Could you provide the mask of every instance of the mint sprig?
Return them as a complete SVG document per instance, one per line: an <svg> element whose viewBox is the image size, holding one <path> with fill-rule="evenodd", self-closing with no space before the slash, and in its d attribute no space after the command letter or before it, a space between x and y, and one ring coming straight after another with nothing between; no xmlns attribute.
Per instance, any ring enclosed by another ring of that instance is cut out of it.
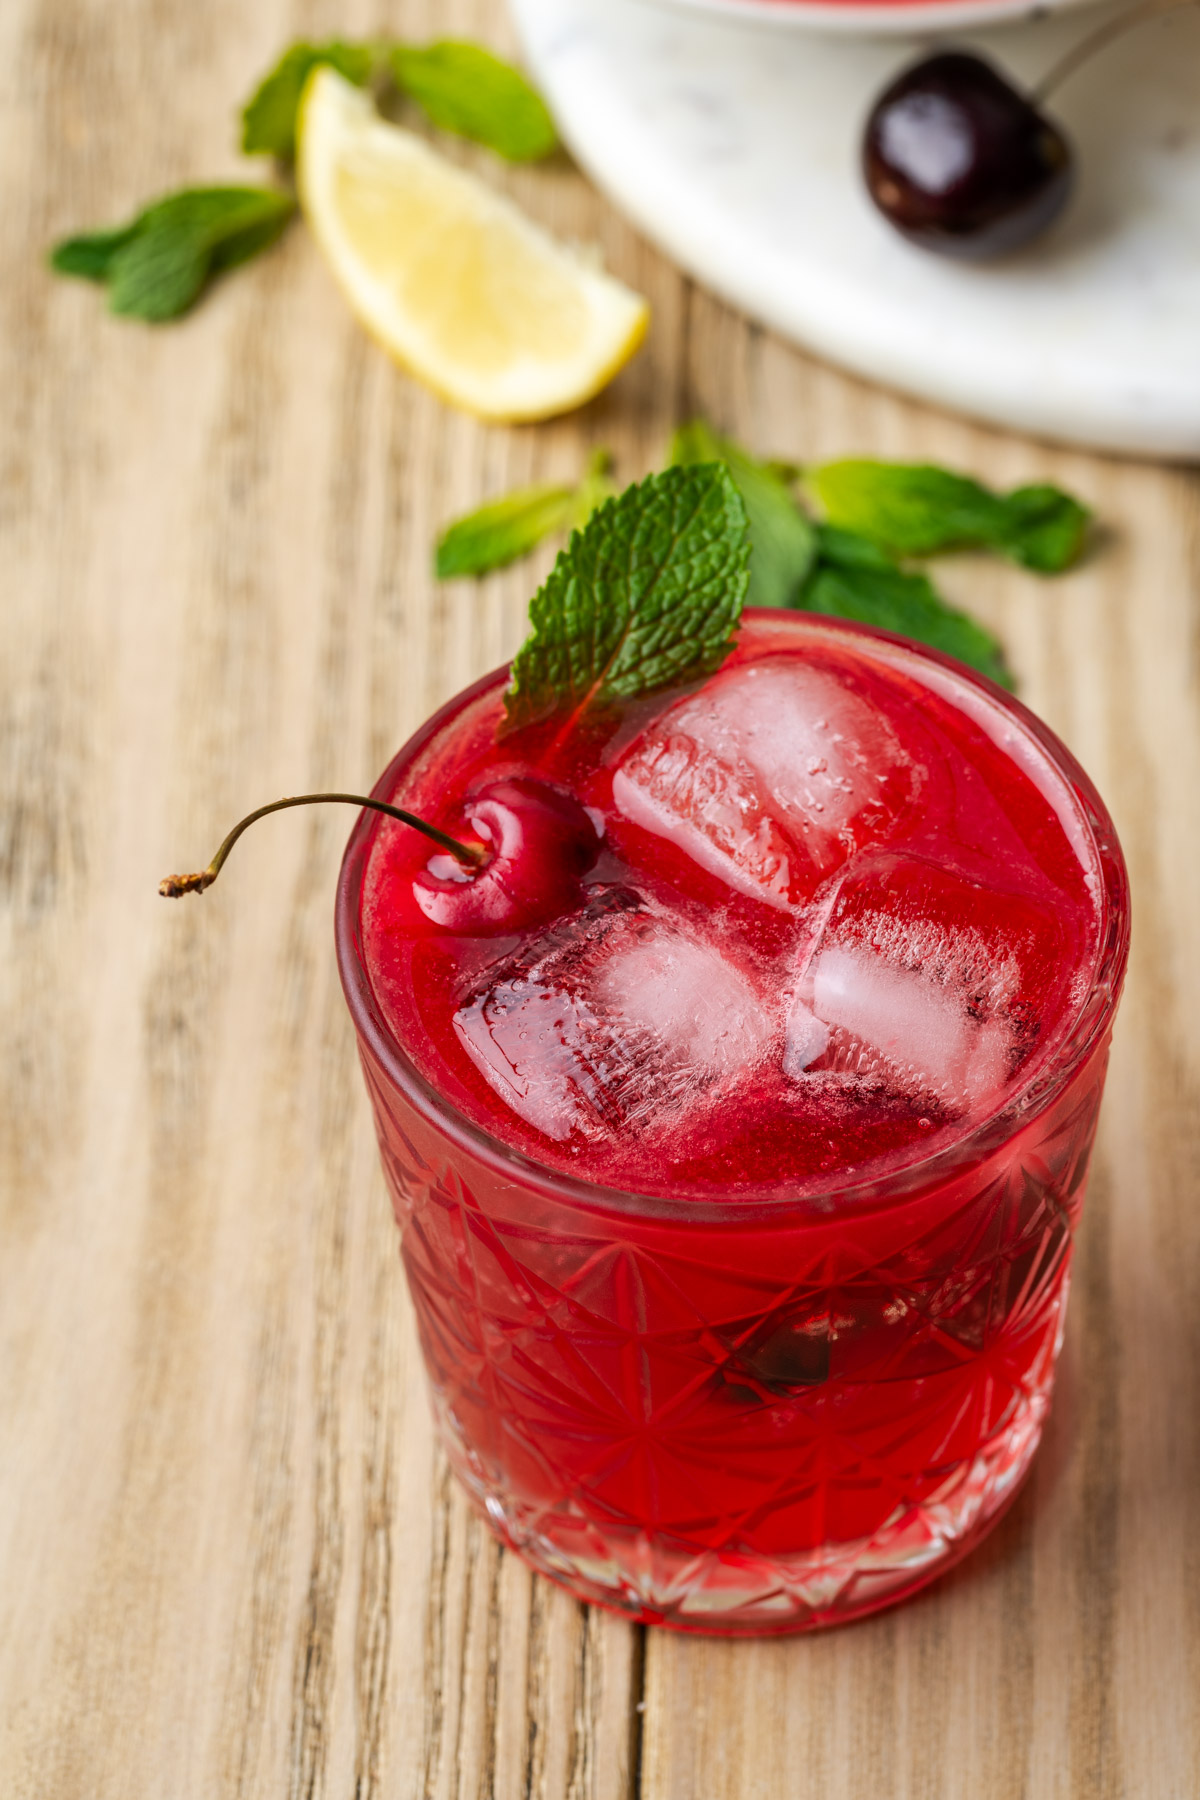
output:
<svg viewBox="0 0 1200 1800"><path fill-rule="evenodd" d="M321 43L298 41L290 46L263 78L241 111L241 148L245 154L264 154L286 159L294 155L298 109L304 86L314 67L328 64L355 86L364 86L370 81L377 57L371 45L332 40Z"/></svg>
<svg viewBox="0 0 1200 1800"><path fill-rule="evenodd" d="M740 491L749 516L752 548L747 605L782 608L795 605L802 585L812 566L816 549L813 523L799 510L790 488L795 475L787 466L762 462L736 443L715 433L703 420L695 420L676 430L667 459L671 465L691 465L710 462L723 462Z"/></svg>
<svg viewBox="0 0 1200 1800"><path fill-rule="evenodd" d="M795 604L801 610L853 620L913 639L949 654L1010 690L1015 686L999 641L974 619L946 603L924 573L902 569L870 539L834 526L817 526L817 561Z"/></svg>
<svg viewBox="0 0 1200 1800"><path fill-rule="evenodd" d="M482 144L509 161L520 162L539 160L553 153L558 145L557 132L545 102L519 70L476 43L446 38L423 47L397 45L391 51L390 66L398 88L412 98L436 127Z"/></svg>
<svg viewBox="0 0 1200 1800"><path fill-rule="evenodd" d="M810 471L808 480L830 523L860 533L900 556L925 556L956 548L990 548L1040 573L1059 573L1073 564L1080 555L1090 517L1089 510L1067 493L1046 483L1023 487L998 495L971 478L931 465L845 459L824 464Z"/></svg>
<svg viewBox="0 0 1200 1800"><path fill-rule="evenodd" d="M544 483L515 490L450 523L438 542L434 568L438 579L480 575L505 566L524 555L550 535L583 526L597 506L617 492L609 475L611 456L606 450L594 451L581 481L573 486Z"/></svg>
<svg viewBox="0 0 1200 1800"><path fill-rule="evenodd" d="M584 529L574 534L530 606L530 635L514 659L506 701L508 731L551 718L561 718L566 729L605 706L703 677L718 668L730 649L747 590L750 547L745 505L724 466L674 467L629 488L595 512Z"/></svg>
<svg viewBox="0 0 1200 1800"><path fill-rule="evenodd" d="M49 262L57 272L106 285L111 312L160 324L189 311L212 277L255 256L275 242L295 212L295 201L286 193L264 188L225 186L186 189L155 201L125 226L71 237L54 246Z"/></svg>

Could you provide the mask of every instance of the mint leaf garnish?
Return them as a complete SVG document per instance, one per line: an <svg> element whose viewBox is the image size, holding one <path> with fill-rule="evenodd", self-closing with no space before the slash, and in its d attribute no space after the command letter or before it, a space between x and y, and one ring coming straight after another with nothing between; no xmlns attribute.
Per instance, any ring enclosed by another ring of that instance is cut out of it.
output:
<svg viewBox="0 0 1200 1800"><path fill-rule="evenodd" d="M574 487L555 484L536 484L504 495L450 524L437 544L435 567L438 579L479 575L505 566L533 549L550 534L583 526L597 506L617 492L608 475L611 459L608 451L594 451L582 481Z"/></svg>
<svg viewBox="0 0 1200 1800"><path fill-rule="evenodd" d="M1040 572L1055 573L1067 568L1079 556L1090 515L1087 509L1069 495L1049 485L1020 488L1006 496L994 493L975 480L932 465L893 463L846 458L820 466L809 472L809 481L831 524L859 532L899 555L923 556L954 548L986 547Z"/></svg>
<svg viewBox="0 0 1200 1800"><path fill-rule="evenodd" d="M557 149L558 139L553 120L542 98L517 69L475 43L446 39L424 47L394 46L389 62L398 87L418 103L435 126L481 143L512 162L540 160Z"/></svg>
<svg viewBox="0 0 1200 1800"><path fill-rule="evenodd" d="M508 730L560 715L568 725L614 701L633 698L713 673L729 652L748 586L749 540L745 505L725 467L712 464L671 468L629 488L595 512L584 529L574 534L530 606L531 633L515 658L506 699Z"/></svg>
<svg viewBox="0 0 1200 1800"><path fill-rule="evenodd" d="M303 88L314 67L326 63L354 85L363 86L371 79L376 54L370 46L334 40L317 44L301 40L288 48L261 82L242 110L242 151L247 154L266 154L285 159L294 155L297 115Z"/></svg>
<svg viewBox="0 0 1200 1800"><path fill-rule="evenodd" d="M814 527L796 505L789 487L797 472L786 464L761 462L733 441L720 437L704 421L697 420L676 430L668 459L673 466L720 462L728 469L743 498L749 518L752 548L748 605L770 607L792 606L815 558Z"/></svg>
<svg viewBox="0 0 1200 1800"><path fill-rule="evenodd" d="M797 603L798 609L854 620L923 642L982 672L1003 687L1012 690L1014 683L998 640L971 618L946 603L925 575L900 568L870 539L840 528L817 526L817 563Z"/></svg>
<svg viewBox="0 0 1200 1800"><path fill-rule="evenodd" d="M54 248L50 261L55 271L107 284L111 311L157 323L181 316L196 301L211 276L248 259L275 242L296 209L292 197L279 191L244 186L185 189L154 202L125 227L69 238Z"/></svg>

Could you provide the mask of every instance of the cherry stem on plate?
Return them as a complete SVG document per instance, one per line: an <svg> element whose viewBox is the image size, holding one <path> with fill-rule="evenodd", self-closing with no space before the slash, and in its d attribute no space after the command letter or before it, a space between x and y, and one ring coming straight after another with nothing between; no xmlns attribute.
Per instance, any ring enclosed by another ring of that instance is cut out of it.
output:
<svg viewBox="0 0 1200 1800"><path fill-rule="evenodd" d="M1200 0L1144 0L1127 11L1110 18L1089 33L1060 59L1031 91L1030 98L1034 104L1040 104L1084 63L1110 43L1138 25L1179 10L1200 5Z"/></svg>
<svg viewBox="0 0 1200 1800"><path fill-rule="evenodd" d="M161 896L175 898L191 892L203 892L215 881L233 846L247 828L266 815L289 808L328 802L345 803L384 814L417 829L468 867L478 866L483 860L485 852L482 848L462 843L413 814L390 804L365 796L341 793L321 793L284 798L263 806L242 819L226 836L207 868L194 874L168 876L158 884Z"/></svg>

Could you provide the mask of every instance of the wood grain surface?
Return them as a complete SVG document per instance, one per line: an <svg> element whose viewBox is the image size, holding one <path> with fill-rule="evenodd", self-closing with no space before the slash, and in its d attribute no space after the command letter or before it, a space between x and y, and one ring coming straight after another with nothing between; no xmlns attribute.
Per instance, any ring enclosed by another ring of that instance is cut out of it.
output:
<svg viewBox="0 0 1200 1800"><path fill-rule="evenodd" d="M303 229L176 326L155 330L109 319L93 289L48 278L43 249L67 230L114 220L172 183L237 175L232 110L280 46L298 34L460 32L511 46L497 0L257 0L6 0L1 8L0 555L4 622L0 746L4 1057L0 1213L0 1790L10 1800L278 1797L385 1800L1184 1800L1200 1789L1200 696L1200 484L1192 472L1100 459L998 435L865 387L775 340L699 291L631 231L566 163L516 172L457 151L562 233L594 243L655 308L648 347L603 397L574 417L535 428L488 429L446 409L392 366L352 323ZM325 809L266 821L204 901L164 907L157 877L204 860L240 813L283 791L366 784L429 709L515 648L543 558L480 583L434 584L429 555L440 523L507 485L576 472L588 446L611 445L623 480L655 464L674 422L700 410L765 453L932 456L1002 482L1057 478L1094 503L1105 533L1087 567L1052 584L977 558L945 564L945 588L1003 635L1027 700L1067 738L1110 800L1133 868L1135 943L1078 1261L1060 1393L1032 1481L1002 1527L962 1569L908 1607L822 1638L729 1644L633 1630L534 1579L477 1524L435 1455L408 1304L332 954L332 888L350 816Z"/></svg>

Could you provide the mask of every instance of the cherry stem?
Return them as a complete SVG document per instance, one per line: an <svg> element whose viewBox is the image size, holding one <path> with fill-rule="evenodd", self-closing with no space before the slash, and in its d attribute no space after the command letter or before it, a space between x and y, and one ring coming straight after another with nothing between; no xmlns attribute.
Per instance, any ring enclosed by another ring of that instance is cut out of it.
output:
<svg viewBox="0 0 1200 1800"><path fill-rule="evenodd" d="M1030 98L1036 104L1040 104L1081 66L1110 43L1138 25L1188 7L1200 5L1200 0L1144 0L1127 11L1110 18L1089 33L1060 59L1031 91Z"/></svg>
<svg viewBox="0 0 1200 1800"><path fill-rule="evenodd" d="M330 802L350 804L387 815L420 831L435 843L471 868L482 863L484 851L480 848L462 843L415 815L388 803L364 796L340 793L321 793L284 798L261 807L244 818L229 832L206 869L193 874L166 877L158 884L161 896L175 898L191 892L203 892L215 881L233 846L248 827L269 814L294 807Z"/></svg>

